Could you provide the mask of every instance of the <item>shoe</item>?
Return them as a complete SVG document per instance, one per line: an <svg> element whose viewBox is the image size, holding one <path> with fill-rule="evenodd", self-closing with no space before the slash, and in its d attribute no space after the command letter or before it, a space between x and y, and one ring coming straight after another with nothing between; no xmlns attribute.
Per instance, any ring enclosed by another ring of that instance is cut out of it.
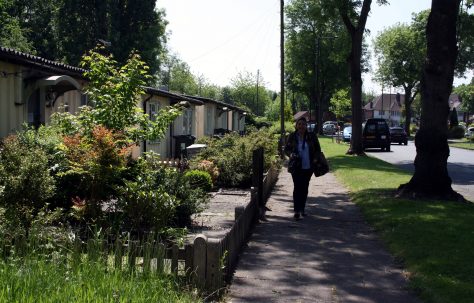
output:
<svg viewBox="0 0 474 303"><path fill-rule="evenodd" d="M294 218L297 220L301 219L300 218L300 213L298 212L294 214Z"/></svg>

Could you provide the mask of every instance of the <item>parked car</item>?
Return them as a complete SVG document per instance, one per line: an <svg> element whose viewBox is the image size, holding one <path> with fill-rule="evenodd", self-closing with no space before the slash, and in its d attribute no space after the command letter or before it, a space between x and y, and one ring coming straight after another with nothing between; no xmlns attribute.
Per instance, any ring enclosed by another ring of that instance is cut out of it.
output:
<svg viewBox="0 0 474 303"><path fill-rule="evenodd" d="M344 143L345 142L350 142L351 138L352 130L352 126L346 126L343 131L343 135L342 135Z"/></svg>
<svg viewBox="0 0 474 303"><path fill-rule="evenodd" d="M364 149L369 148L380 148L383 150L390 151L390 143L391 145L390 136L390 131L387 123L385 119L371 118L366 121L364 125L363 132L363 145Z"/></svg>
<svg viewBox="0 0 474 303"><path fill-rule="evenodd" d="M390 137L391 143L395 143L407 145L407 141L408 141L406 132L405 131L402 127L391 127L390 130Z"/></svg>
<svg viewBox="0 0 474 303"><path fill-rule="evenodd" d="M323 134L326 135L332 135L336 134L337 130L337 129L336 125L329 123L323 125Z"/></svg>
<svg viewBox="0 0 474 303"><path fill-rule="evenodd" d="M470 137L474 136L474 127L469 127L466 129L465 136L466 138L470 138Z"/></svg>

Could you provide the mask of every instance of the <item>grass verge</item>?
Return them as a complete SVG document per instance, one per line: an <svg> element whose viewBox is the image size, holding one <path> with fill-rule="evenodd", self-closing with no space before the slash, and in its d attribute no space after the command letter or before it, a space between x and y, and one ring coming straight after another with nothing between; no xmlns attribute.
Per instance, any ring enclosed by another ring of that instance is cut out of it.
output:
<svg viewBox="0 0 474 303"><path fill-rule="evenodd" d="M474 141L470 140L466 138L461 139L463 140L455 141L448 141L450 147L454 147L461 148L465 149L474 150Z"/></svg>
<svg viewBox="0 0 474 303"><path fill-rule="evenodd" d="M332 143L330 139L320 138L322 147L336 176L351 191L351 198L362 210L367 221L374 226L392 254L401 261L410 273L410 285L419 295L424 302L445 303L462 303L474 302L474 204L465 204L457 202L397 199L393 196L398 186L409 181L410 174L376 158L344 155L349 145Z"/></svg>

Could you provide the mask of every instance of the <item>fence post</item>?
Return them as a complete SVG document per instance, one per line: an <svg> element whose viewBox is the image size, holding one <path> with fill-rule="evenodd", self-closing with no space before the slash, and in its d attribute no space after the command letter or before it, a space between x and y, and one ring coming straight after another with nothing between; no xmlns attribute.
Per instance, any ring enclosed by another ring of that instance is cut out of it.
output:
<svg viewBox="0 0 474 303"><path fill-rule="evenodd" d="M194 256L193 249L194 249L192 244L191 243L187 243L186 245L185 243L185 273L186 275L190 275L194 269L193 260L193 254Z"/></svg>
<svg viewBox="0 0 474 303"><path fill-rule="evenodd" d="M206 289L214 291L219 289L222 284L222 275L220 263L221 255L221 243L220 239L210 238L207 241L207 259L206 282Z"/></svg>
<svg viewBox="0 0 474 303"><path fill-rule="evenodd" d="M259 213L258 214L259 218L264 216L264 208L265 210L263 195L263 184L264 162L264 151L262 147L261 147L253 151L253 166L252 164L253 169L252 184L257 190L257 201L258 209Z"/></svg>
<svg viewBox="0 0 474 303"><path fill-rule="evenodd" d="M196 236L194 241L193 262L195 276L194 277L195 284L202 289L205 287L206 278L207 250L207 237L202 234Z"/></svg>
<svg viewBox="0 0 474 303"><path fill-rule="evenodd" d="M244 206L237 206L236 208L235 206L234 213L234 220L237 221L239 217L243 214L245 209Z"/></svg>

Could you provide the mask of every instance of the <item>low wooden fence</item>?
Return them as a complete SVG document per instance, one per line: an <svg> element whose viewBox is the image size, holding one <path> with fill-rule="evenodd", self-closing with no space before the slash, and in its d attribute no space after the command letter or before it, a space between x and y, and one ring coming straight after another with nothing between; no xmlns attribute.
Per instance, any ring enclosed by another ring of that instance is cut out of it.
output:
<svg viewBox="0 0 474 303"><path fill-rule="evenodd" d="M193 241L181 247L175 245L168 247L150 237L141 241L133 241L125 239L116 239L112 241L90 239L85 243L77 239L72 250L71 262L81 262L86 255L88 260L94 260L106 264L108 268L137 270L148 272L170 272L179 275L186 275L197 287L211 291L219 290L229 282L237 264L237 259L242 247L246 242L252 227L259 218L264 215L265 203L278 177L279 169L273 166L267 173L263 174L263 150L254 153L254 159L258 156L254 170L258 177L253 179L254 185L251 191L251 200L245 207L235 207L235 222L230 230L221 238L209 238L202 234L197 235ZM13 253L17 256L27 254L28 246L26 241L22 246L18 238L14 243L0 245L0 257L7 257ZM25 251L15 251L24 247Z"/></svg>

